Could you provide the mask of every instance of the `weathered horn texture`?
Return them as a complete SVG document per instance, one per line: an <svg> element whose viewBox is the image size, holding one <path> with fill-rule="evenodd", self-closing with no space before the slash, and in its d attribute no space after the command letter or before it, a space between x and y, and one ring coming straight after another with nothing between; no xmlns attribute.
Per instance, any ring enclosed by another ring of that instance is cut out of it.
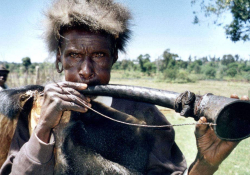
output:
<svg viewBox="0 0 250 175"><path fill-rule="evenodd" d="M174 109L175 103L176 98L181 94L179 93L164 90L148 88L144 87L133 86L123 85L115 85L109 84L111 85L106 85L90 86L85 90L81 91L83 94L88 95L95 95L108 96L120 98L124 98L132 100L150 103L158 105L169 108Z"/></svg>
<svg viewBox="0 0 250 175"><path fill-rule="evenodd" d="M213 126L216 134L220 139L235 141L244 139L250 136L250 102L220 96L216 96L210 93L202 96L193 94L195 93L187 91L183 93L179 93L170 91L155 89L135 86L119 85L100 85L96 86L92 86L88 87L88 89L81 91L84 95L95 95L110 96L119 98L123 98L150 103L161 106L173 109L178 112L183 116L188 117L192 117L197 121L201 116L205 116L209 122L217 124Z"/></svg>

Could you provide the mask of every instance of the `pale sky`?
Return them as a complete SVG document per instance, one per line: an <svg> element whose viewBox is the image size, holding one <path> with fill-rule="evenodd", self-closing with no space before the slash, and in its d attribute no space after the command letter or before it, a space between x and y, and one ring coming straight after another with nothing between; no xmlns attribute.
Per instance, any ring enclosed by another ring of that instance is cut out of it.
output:
<svg viewBox="0 0 250 175"><path fill-rule="evenodd" d="M169 48L171 52L179 55L183 60L187 60L190 54L193 57L212 56L221 57L225 54L238 54L243 58L250 59L250 42L240 42L234 43L229 39L227 39L223 28L212 25L205 22L199 25L192 25L193 17L193 11L199 7L192 7L190 0L117 0L127 6L132 12L134 18L132 22L132 28L133 34L132 39L128 45L126 55L120 55L120 59L126 58L129 59L135 59L141 54L150 54L152 60L158 58L165 50ZM46 46L41 38L42 30L41 20L43 19L42 11L49 4L50 0L0 0L0 47L0 61L16 62L20 62L23 57L29 56L32 62L41 62L50 57L47 51ZM227 18L223 19L225 21L230 21L230 13ZM50 60L54 60L53 56Z"/></svg>

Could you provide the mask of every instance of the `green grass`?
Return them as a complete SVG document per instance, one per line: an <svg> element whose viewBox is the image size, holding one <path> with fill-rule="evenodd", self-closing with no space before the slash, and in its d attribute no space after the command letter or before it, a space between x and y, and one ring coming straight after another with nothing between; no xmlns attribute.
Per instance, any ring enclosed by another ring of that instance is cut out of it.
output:
<svg viewBox="0 0 250 175"><path fill-rule="evenodd" d="M140 86L162 89L163 89L176 92L183 92L187 90L191 91L197 94L203 95L207 93L213 93L214 95L218 95L228 97L232 94L236 94L240 96L245 95L250 95L250 84L245 82L238 82L216 81L198 81L194 83L190 83L180 84L172 83L160 82L156 81L152 78L135 79L113 78L113 73L111 79L110 83L113 84L122 84Z"/></svg>
<svg viewBox="0 0 250 175"><path fill-rule="evenodd" d="M179 84L172 84L161 82L156 82L152 79L123 79L113 78L110 83L115 84L122 84L140 86L162 89L164 89L176 92L184 92L185 90L189 90L201 95L205 94L209 92L214 94L228 97L234 93L240 96L244 95L248 95L250 88L250 83L237 82L207 81L200 81L195 83ZM219 170L214 174L219 175L246 175L250 174L250 169L248 157L250 150L250 137L240 142L239 144L233 151L225 161L220 165ZM179 126L175 127L176 141L186 158L188 165L190 165L194 161L197 151L195 138L194 133L195 126ZM185 118L181 117L173 111L165 108L159 107L160 109L172 124L188 123L192 123L195 121L191 118Z"/></svg>
<svg viewBox="0 0 250 175"><path fill-rule="evenodd" d="M249 138L240 142L239 144L233 151L225 161L220 165L219 170L214 174L219 175L249 175L250 173L250 169L248 157L250 150L250 138ZM197 152L195 139L194 132L194 126L177 126L179 127L175 127L176 137L176 142L178 146L179 146L186 158L188 165L190 165L194 160ZM175 114L174 111L170 111L172 112L165 113L168 120L173 124L187 123L191 123L194 121L190 118L191 119L186 119L182 117L179 116L179 114Z"/></svg>

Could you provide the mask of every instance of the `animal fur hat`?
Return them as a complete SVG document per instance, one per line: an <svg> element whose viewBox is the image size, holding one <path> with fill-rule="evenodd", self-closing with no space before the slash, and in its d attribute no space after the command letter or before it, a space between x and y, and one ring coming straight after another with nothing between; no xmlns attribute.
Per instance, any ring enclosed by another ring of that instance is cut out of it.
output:
<svg viewBox="0 0 250 175"><path fill-rule="evenodd" d="M45 22L45 31L44 36L50 52L56 53L59 45L60 35L60 31L63 27L67 27L80 26L82 25L87 27L93 31L103 31L114 36L116 48L121 51L125 52L125 46L127 42L130 37L129 22L131 16L129 12L125 7L118 3L113 2L113 0L55 0L52 5L45 13L46 18L44 22Z"/></svg>

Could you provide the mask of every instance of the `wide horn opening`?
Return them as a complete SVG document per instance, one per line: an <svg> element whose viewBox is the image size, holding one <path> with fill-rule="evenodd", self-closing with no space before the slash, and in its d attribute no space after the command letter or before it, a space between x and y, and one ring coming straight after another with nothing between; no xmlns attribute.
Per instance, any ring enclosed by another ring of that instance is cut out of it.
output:
<svg viewBox="0 0 250 175"><path fill-rule="evenodd" d="M248 102L240 101L236 101L229 104L222 109L215 120L216 125L215 127L215 131L218 137L222 139L231 140L240 140L249 137L250 133L250 107Z"/></svg>

